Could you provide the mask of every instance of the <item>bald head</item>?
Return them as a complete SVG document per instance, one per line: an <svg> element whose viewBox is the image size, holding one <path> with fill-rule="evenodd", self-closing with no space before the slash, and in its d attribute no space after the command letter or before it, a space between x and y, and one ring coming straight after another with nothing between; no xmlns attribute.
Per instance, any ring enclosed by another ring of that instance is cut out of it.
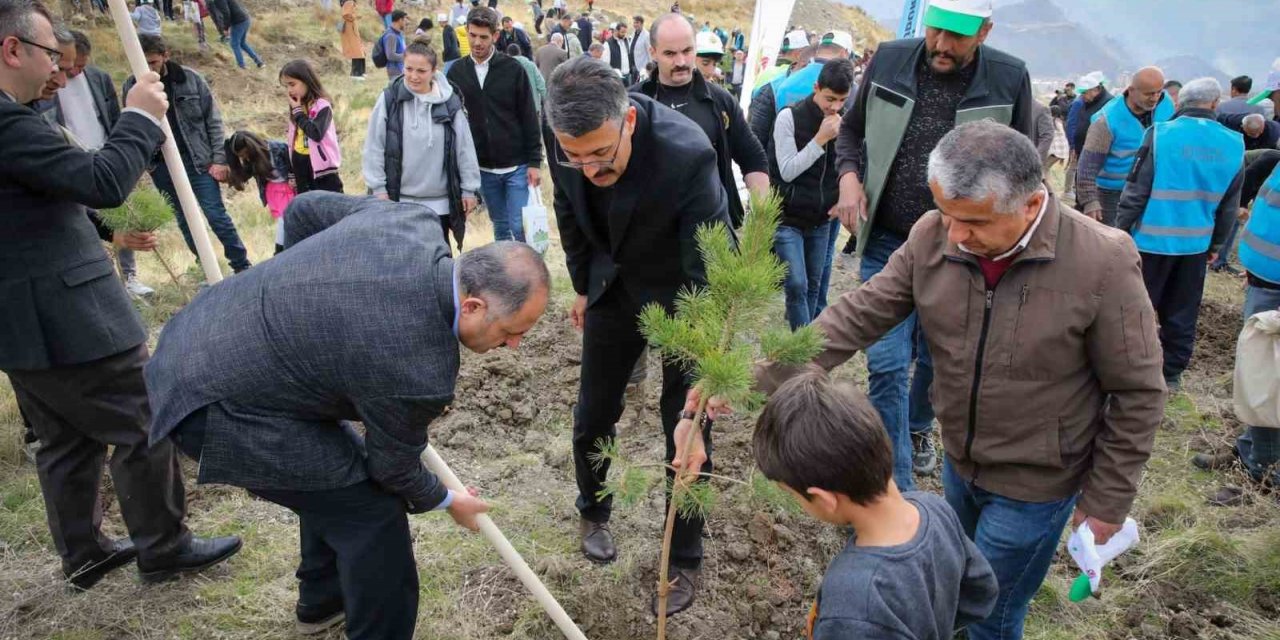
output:
<svg viewBox="0 0 1280 640"><path fill-rule="evenodd" d="M1242 127L1244 134L1251 138L1257 138L1264 132L1265 128L1266 119L1263 115L1256 113L1251 113L1244 117L1242 123Z"/></svg>
<svg viewBox="0 0 1280 640"><path fill-rule="evenodd" d="M693 25L682 15L677 13L669 13L661 16L654 21L650 29L650 35L651 47L663 37L682 39L686 37L692 42L695 36Z"/></svg>
<svg viewBox="0 0 1280 640"><path fill-rule="evenodd" d="M562 47L564 43L564 37L562 33L558 32L552 34L550 39L550 43L558 47Z"/></svg>
<svg viewBox="0 0 1280 640"><path fill-rule="evenodd" d="M1149 66L1138 70L1133 76L1126 94L1128 105L1133 113L1144 114L1154 110L1163 96L1165 79L1163 72L1159 67Z"/></svg>

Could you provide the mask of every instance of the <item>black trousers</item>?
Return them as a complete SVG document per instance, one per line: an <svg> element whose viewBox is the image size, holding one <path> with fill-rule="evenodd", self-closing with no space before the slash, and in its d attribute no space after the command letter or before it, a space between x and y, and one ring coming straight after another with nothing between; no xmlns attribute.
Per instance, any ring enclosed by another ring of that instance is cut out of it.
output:
<svg viewBox="0 0 1280 640"><path fill-rule="evenodd" d="M301 560L295 575L299 581L299 604L316 606L340 600L344 603L347 639L411 639L417 618L419 582L404 501L367 480L351 486L324 491L301 491L278 489L250 489L250 494L292 510L299 518ZM204 440L206 409L201 409L186 417L172 433L172 440L184 454L198 460Z"/></svg>
<svg viewBox="0 0 1280 640"><path fill-rule="evenodd" d="M312 191L328 191L338 193L343 193L344 187L339 174L335 171L318 178L314 176L309 155L295 153L290 150L290 159L294 174L296 189L296 193L300 194Z"/></svg>
<svg viewBox="0 0 1280 640"><path fill-rule="evenodd" d="M101 533L102 511L99 491L108 445L113 446L109 467L125 524L141 558L162 558L185 545L191 536L184 524L185 494L179 465L173 446L167 442L148 447L148 429L151 416L142 371L149 356L145 344L121 353L86 363L38 371L8 370L21 412L29 420L41 444L35 458L52 538L68 574L108 556L108 539Z"/></svg>
<svg viewBox="0 0 1280 640"><path fill-rule="evenodd" d="M1160 339L1164 357L1163 372L1166 379L1177 378L1186 369L1192 356L1207 267L1207 254L1183 255L1164 255L1148 253L1141 253L1143 277L1147 291L1158 318Z"/></svg>
<svg viewBox="0 0 1280 640"><path fill-rule="evenodd" d="M365 75L365 68L366 62L364 58L351 59L351 76L356 77L361 77Z"/></svg>
<svg viewBox="0 0 1280 640"><path fill-rule="evenodd" d="M608 474L608 463L595 470L589 457L599 439L616 437L615 425L622 413L625 390L636 362L646 344L638 329L637 318L640 308L625 291L623 284L616 280L603 297L586 310L579 395L574 417L573 444L576 478L579 490L577 507L583 518L598 522L609 521L613 500L597 497ZM673 434L690 385L685 372L677 365L664 363L660 408L666 447L665 461L673 460L675 448ZM686 568L699 568L703 554L701 536L704 523L701 518L680 519L674 524L671 563ZM703 431L709 459L701 470L708 473L712 471L710 426Z"/></svg>

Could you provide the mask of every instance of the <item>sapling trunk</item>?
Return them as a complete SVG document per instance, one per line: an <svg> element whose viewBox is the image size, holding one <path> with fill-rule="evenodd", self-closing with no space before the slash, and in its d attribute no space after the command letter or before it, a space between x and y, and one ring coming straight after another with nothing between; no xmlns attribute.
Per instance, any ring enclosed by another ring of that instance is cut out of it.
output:
<svg viewBox="0 0 1280 640"><path fill-rule="evenodd" d="M667 615L666 610L670 591L669 570L670 553L675 521L678 515L677 491L683 490L684 477L692 477L696 479L696 475L686 476L687 470L688 459L696 436L700 436L708 398L702 397L699 402L694 421L694 428L690 429L683 443L683 453L671 487L671 495L667 511L659 568L658 597L658 622L657 631L659 640L665 639Z"/></svg>

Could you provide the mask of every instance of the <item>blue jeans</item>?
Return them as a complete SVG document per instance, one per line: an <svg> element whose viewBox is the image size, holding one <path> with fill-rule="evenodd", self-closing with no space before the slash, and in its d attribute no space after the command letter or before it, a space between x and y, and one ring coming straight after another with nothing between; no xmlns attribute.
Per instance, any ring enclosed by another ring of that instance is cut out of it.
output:
<svg viewBox="0 0 1280 640"><path fill-rule="evenodd" d="M787 272L783 285L786 299L786 317L792 330L810 323L817 314L822 276L827 259L830 233L828 223L817 227L805 230L790 226L779 226L775 234L774 252L786 266Z"/></svg>
<svg viewBox="0 0 1280 640"><path fill-rule="evenodd" d="M1276 486L1280 486L1280 442L1280 429L1265 427L1248 426L1237 440L1236 451L1241 461L1254 481L1262 482L1268 479ZM1255 314L1280 308L1280 290L1267 289L1249 285L1246 289L1246 294L1243 309L1243 315L1246 320Z"/></svg>
<svg viewBox="0 0 1280 640"><path fill-rule="evenodd" d="M214 234L223 246L226 258L234 271L239 272L251 266L246 249L239 236L233 221L225 209L218 183L206 173L198 173L189 170L187 174L197 201L204 213ZM174 207L175 217L189 249L198 256L172 180L164 163L160 162L151 174L156 187L169 198Z"/></svg>
<svg viewBox="0 0 1280 640"><path fill-rule="evenodd" d="M829 224L829 236L825 261L822 273L817 305L813 317L815 318L827 307L828 295L836 244L841 227L838 219L833 219Z"/></svg>
<svg viewBox="0 0 1280 640"><path fill-rule="evenodd" d="M230 27L230 45L236 60L237 65L242 68L246 67L242 54L246 54L260 67L263 63L259 56L250 46L245 40L251 24L251 20L246 19L245 21L235 24Z"/></svg>
<svg viewBox="0 0 1280 640"><path fill-rule="evenodd" d="M999 584L999 593L995 607L988 619L968 626L967 631L969 640L1016 640L1022 637L1024 623L1032 599L1047 575L1064 528L1078 496L1045 503L1024 502L1001 496L972 485L959 476L948 459L944 461L943 482L945 498L956 513L965 531L990 564Z"/></svg>
<svg viewBox="0 0 1280 640"><path fill-rule="evenodd" d="M497 174L481 171L481 192L493 226L495 241L508 240L525 241L522 216L522 210L529 200L529 187L527 173L527 165L522 164L510 173Z"/></svg>
<svg viewBox="0 0 1280 640"><path fill-rule="evenodd" d="M872 404L880 414L893 445L894 455L894 480L903 491L915 489L912 471L912 446L909 430L910 419L914 416L928 415L927 423L932 421L932 410L928 398L928 385L932 379L932 362L922 331L917 331L917 317L915 312L866 350L869 375L869 396ZM882 270L891 256L901 245L905 239L878 229L873 229L860 261L860 279L865 283ZM909 371L914 355L916 377L921 379L924 389L923 393L915 394L910 393ZM913 407L913 403L920 403L921 407Z"/></svg>

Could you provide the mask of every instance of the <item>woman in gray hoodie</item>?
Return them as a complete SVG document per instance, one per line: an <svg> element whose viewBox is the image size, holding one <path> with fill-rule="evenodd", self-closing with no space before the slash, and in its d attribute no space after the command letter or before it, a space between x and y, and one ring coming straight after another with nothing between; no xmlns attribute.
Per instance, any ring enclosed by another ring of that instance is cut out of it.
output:
<svg viewBox="0 0 1280 640"><path fill-rule="evenodd" d="M415 40L405 49L405 75L395 79L379 97L372 113L365 142L362 167L365 183L373 195L388 200L423 204L438 214L447 239L451 231L458 248L462 248L466 216L477 206L476 193L480 186L480 174L470 128L459 96L438 68L439 60L435 50L424 40Z"/></svg>

